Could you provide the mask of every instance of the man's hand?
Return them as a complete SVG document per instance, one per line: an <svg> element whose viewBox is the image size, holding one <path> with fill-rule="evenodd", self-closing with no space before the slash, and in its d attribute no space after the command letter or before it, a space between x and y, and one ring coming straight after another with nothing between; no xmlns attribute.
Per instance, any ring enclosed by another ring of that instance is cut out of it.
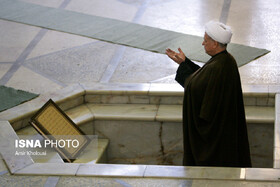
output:
<svg viewBox="0 0 280 187"><path fill-rule="evenodd" d="M167 50L166 48L166 53L168 56L170 58L177 63L180 64L185 61L186 57L182 50L180 49L182 48L178 48L179 53L177 53L174 51L168 48Z"/></svg>

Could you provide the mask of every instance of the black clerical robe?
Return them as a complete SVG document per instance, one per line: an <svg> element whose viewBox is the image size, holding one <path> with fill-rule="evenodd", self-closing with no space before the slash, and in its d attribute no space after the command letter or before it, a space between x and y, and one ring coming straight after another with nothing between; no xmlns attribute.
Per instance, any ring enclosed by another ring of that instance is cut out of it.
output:
<svg viewBox="0 0 280 187"><path fill-rule="evenodd" d="M181 63L177 71L176 80L185 88L183 108L183 126L184 148L184 161L183 165L190 166L214 166L237 167L251 167L251 163L249 146L241 85L239 72L235 60L226 50L213 57L201 68L187 58L185 62Z"/></svg>

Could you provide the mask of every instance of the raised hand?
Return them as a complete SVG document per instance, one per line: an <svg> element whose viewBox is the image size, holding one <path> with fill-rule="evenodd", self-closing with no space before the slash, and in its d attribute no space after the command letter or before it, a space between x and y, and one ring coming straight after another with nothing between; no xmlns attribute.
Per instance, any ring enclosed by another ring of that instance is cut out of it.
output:
<svg viewBox="0 0 280 187"><path fill-rule="evenodd" d="M179 53L176 52L168 48L167 50L166 48L166 53L168 56L170 58L175 62L179 64L180 64L185 61L186 57L185 55L181 49L182 48L178 48Z"/></svg>

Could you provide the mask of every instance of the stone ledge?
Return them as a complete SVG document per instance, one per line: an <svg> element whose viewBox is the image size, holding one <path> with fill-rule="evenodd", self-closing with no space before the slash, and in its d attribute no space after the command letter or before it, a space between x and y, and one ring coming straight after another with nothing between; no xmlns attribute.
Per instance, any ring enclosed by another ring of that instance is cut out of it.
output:
<svg viewBox="0 0 280 187"><path fill-rule="evenodd" d="M91 142L86 148L78 157L73 163L86 163L93 164L102 163L106 162L107 156L107 148L109 144L109 140L107 139L98 139L98 143L97 148L95 142ZM96 151L97 149L97 153Z"/></svg>
<svg viewBox="0 0 280 187"><path fill-rule="evenodd" d="M16 175L49 175L53 176L62 175L67 175L74 176L76 173L80 165L81 164L67 163L35 163L33 164L13 173Z"/></svg>
<svg viewBox="0 0 280 187"><path fill-rule="evenodd" d="M160 95L183 96L185 90L178 84L173 84L151 83L134 83L136 84L128 83L93 83L95 84L89 83L84 83L80 85L86 90L86 94L90 95L95 94L99 95L102 94L109 95L107 94L122 95L127 95L125 94L132 95ZM280 93L280 86L274 85L242 85L243 95L246 96L254 96L265 97L269 96L273 97L276 93Z"/></svg>
<svg viewBox="0 0 280 187"><path fill-rule="evenodd" d="M245 178L248 180L265 181L279 181L280 179L280 169L265 168L257 168L259 169L251 168L247 168L246 170L246 174Z"/></svg>
<svg viewBox="0 0 280 187"><path fill-rule="evenodd" d="M164 166L148 165L146 170L145 173L144 177L162 177L179 178L183 178L196 179L200 178L209 179L219 179L238 180L244 180L245 178L245 169L243 168L237 168L215 167L195 167L175 166L177 167L171 166Z"/></svg>
<svg viewBox="0 0 280 187"><path fill-rule="evenodd" d="M280 94L276 94L275 112L275 118L274 140L274 168L280 168Z"/></svg>
<svg viewBox="0 0 280 187"><path fill-rule="evenodd" d="M280 169L247 168L236 168L214 167L197 167L175 166L167 166L145 165L132 165L110 164L69 164L65 163L61 164L54 163L48 164L36 163L26 167L14 173L16 175L36 175L59 176L77 176L100 177L128 177L151 178L160 178L189 179L200 179L223 180L257 181L279 181Z"/></svg>
<svg viewBox="0 0 280 187"><path fill-rule="evenodd" d="M97 83L89 84L74 84L62 89L59 91L54 93L52 92L41 95L35 99L0 113L0 119L9 121L15 130L22 128L28 125L28 122L31 116L39 109L51 98L61 107L66 110L73 108L86 102L88 97L97 96L93 101L102 104L102 102L109 102L118 103L119 101L124 102L134 102L140 104L182 104L183 88L177 84L159 84L155 83L143 84L139 83L137 84L111 83L105 84ZM274 99L276 93L280 92L280 86L275 86L271 87L267 85L243 85L243 94L245 99L249 97L249 100L244 102L250 105L257 105L274 106ZM117 99L112 99L106 100L112 96L120 98ZM99 97L105 94L105 100ZM128 97L125 99L120 97Z"/></svg>
<svg viewBox="0 0 280 187"><path fill-rule="evenodd" d="M88 163L86 162L97 163L103 162L105 161L101 159L106 159L107 149L109 143L109 139L98 139L97 147L94 147L96 144L93 145L91 142L84 151L79 156L73 163ZM32 160L33 159L34 163L64 163L64 162L57 152L54 149L50 148L46 148L47 154L46 156L31 156ZM38 133L32 126L29 126L24 128L17 131L16 134L21 137L28 136L34 136L38 135L39 137L43 139ZM94 154L92 153L97 150L98 150L98 152ZM42 151L41 147L38 151ZM38 150L34 148L34 151Z"/></svg>
<svg viewBox="0 0 280 187"><path fill-rule="evenodd" d="M2 157L5 161L10 172L13 173L25 167L33 164L34 163L32 159L29 155L23 155L21 156L15 155L16 151L20 151L20 149L15 147L15 142L18 138L18 137L14 130L8 121L0 121L1 130L0 133L0 152L2 156Z"/></svg>
<svg viewBox="0 0 280 187"><path fill-rule="evenodd" d="M39 168L44 167L48 167L48 164L41 164L37 163L33 164L32 158L28 158L29 162L31 160L30 164L26 164L26 160L22 166L22 163L11 163L17 165L10 165L9 160L4 158L8 166L14 168L13 171L9 170L13 173L18 172L17 174L22 175L30 175L34 174L34 175L38 174L38 170L40 175L48 175L48 173L56 169L59 165L55 164L51 164L51 168L46 172ZM250 169L245 169L245 173L241 172L242 176L245 176L245 180L264 180L279 181L278 177L279 175L279 169L264 169L248 168ZM33 105L28 102L28 104L24 106L19 105L20 109L17 108L16 110L12 109L1 113L0 115L0 119L6 119L8 113L9 120L17 121L13 119L16 118L23 114L24 115L29 114L33 112L34 108L45 103L48 98L52 98L51 94L43 96L39 98L40 100L35 101L39 103ZM276 104L276 108L275 115L276 113L275 132L275 145L279 144L279 103L279 94L276 94L276 98L275 100ZM276 93L279 93L279 87L272 88L277 91L270 93L271 89L264 86L263 92L257 93L251 95L256 95L262 97L274 97ZM73 97L75 98L80 96L84 96L86 91L79 92ZM57 98L62 98L61 101L67 102L69 101L62 99L66 96L58 93ZM51 173L50 175L63 175L63 173L55 173L57 174ZM260 173L254 178L254 172ZM186 169L182 166L183 174ZM274 158L274 163L278 162L278 160ZM247 95L250 95L250 91L254 92L250 89ZM134 93L133 88L129 93ZM78 165L76 172L78 171L78 168L82 165ZM125 169L125 165L120 165L124 167L121 169ZM63 166L64 169L67 169L68 165L67 164L66 168ZM69 98L71 98L72 92L70 94ZM244 168L239 168L243 171L244 171ZM167 166L170 167L177 167L175 166ZM21 120L27 120L22 118L21 118ZM145 171L143 174L145 178ZM59 102L59 99L55 101ZM173 178L171 176L167 178ZM244 94L246 95L246 90ZM24 108L30 106L29 108ZM144 94L143 92L140 94ZM81 122L84 120L80 120ZM31 167L31 171L29 170ZM265 175L262 174L265 173ZM64 164L66 163L61 163ZM144 166L146 165L141 165ZM68 166L71 167L73 166Z"/></svg>
<svg viewBox="0 0 280 187"><path fill-rule="evenodd" d="M249 106L245 106L246 121L249 123L268 123L273 124L275 120L275 111L274 107L267 107Z"/></svg>
<svg viewBox="0 0 280 187"><path fill-rule="evenodd" d="M76 176L97 176L102 177L100 176L107 177L139 177L143 178L144 174L145 171L147 166L145 165L129 165L109 164L94 164L96 165L88 164L81 164L76 174Z"/></svg>
<svg viewBox="0 0 280 187"><path fill-rule="evenodd" d="M155 105L137 104L124 104L106 105L108 104L101 105L91 104L87 104L94 117L95 120L136 120L153 121L155 120L156 114L159 108Z"/></svg>
<svg viewBox="0 0 280 187"><path fill-rule="evenodd" d="M88 122L91 120L125 120L148 121L171 122L182 122L182 105L160 105L134 104L85 104L69 110L65 113L78 125L84 124L84 122ZM275 112L274 107L247 106L246 106L245 107L246 118L248 123L266 123L273 124L275 119Z"/></svg>
<svg viewBox="0 0 280 187"><path fill-rule="evenodd" d="M264 181L279 181L279 175L280 169L236 168L208 167L196 167L174 166L165 166L143 165L131 165L109 164L86 164L64 163L32 163L32 159L29 157L24 160L16 160L19 162L10 163L8 158L3 157L9 168L14 168L10 172L15 175L36 175L59 176L92 176L121 177L129 177L152 178L171 178L194 179L208 179L231 180L238 180L249 181L253 180ZM11 127L6 125L9 123L6 121L2 121L5 125L2 126L3 133L1 137L5 138L13 131ZM3 150L1 150L1 154L3 154ZM4 133L8 131L9 133ZM29 164L24 164L28 162Z"/></svg>
<svg viewBox="0 0 280 187"><path fill-rule="evenodd" d="M77 176L100 177L128 177L151 178L163 178L186 179L200 179L223 180L257 181L279 181L280 169L247 168L206 167L196 167L176 166L142 165L135 165L113 164L73 164L65 163L61 164L53 163L48 164L38 163L33 164L13 173L16 175L36 175L59 176Z"/></svg>

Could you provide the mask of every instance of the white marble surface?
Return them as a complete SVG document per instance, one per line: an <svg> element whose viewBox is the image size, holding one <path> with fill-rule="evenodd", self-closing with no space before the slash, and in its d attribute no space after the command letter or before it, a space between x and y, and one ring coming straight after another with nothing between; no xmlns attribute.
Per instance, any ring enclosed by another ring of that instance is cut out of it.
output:
<svg viewBox="0 0 280 187"><path fill-rule="evenodd" d="M246 168L246 175L245 179L248 180L274 180L279 181L280 171L280 169L265 168Z"/></svg>
<svg viewBox="0 0 280 187"><path fill-rule="evenodd" d="M30 150L34 152L36 151L41 152L46 151L46 155L31 155L31 157L35 164L36 163L64 163L64 162L58 153L53 149L49 147L45 148L36 148L28 149L30 152ZM31 139L35 140L39 139L42 144L42 142L44 138L40 135L38 133L32 126L28 126L26 127L21 129L17 131L16 132L17 135L19 139Z"/></svg>
<svg viewBox="0 0 280 187"><path fill-rule="evenodd" d="M0 148L1 154L5 161L10 172L14 173L19 170L34 163L30 156L28 155L15 155L16 151L22 151L22 149L20 148L16 148L15 145L15 140L19 138L8 121L0 121L1 130L0 133Z"/></svg>
<svg viewBox="0 0 280 187"><path fill-rule="evenodd" d="M81 164L69 163L35 163L31 165L24 168L20 170L15 172L15 175L69 175L74 176L77 172L80 165Z"/></svg>
<svg viewBox="0 0 280 187"><path fill-rule="evenodd" d="M78 124L80 123L76 124L79 125L80 130L86 134L87 135L94 135L94 121L89 121L91 122L83 123Z"/></svg>
<svg viewBox="0 0 280 187"><path fill-rule="evenodd" d="M177 123L173 122L165 122L162 124L161 139L162 145L164 156L163 155L164 160L164 164L177 165L182 165L183 159L183 133L182 131L183 127L181 122Z"/></svg>
<svg viewBox="0 0 280 187"><path fill-rule="evenodd" d="M248 135L250 148L252 164L254 168L271 168L273 167L273 163L274 145L273 146L274 138L274 125L272 124L247 124Z"/></svg>
<svg viewBox="0 0 280 187"><path fill-rule="evenodd" d="M125 95L123 94L132 95L147 95L150 88L150 84L145 83L141 84L123 83L83 83L81 84L86 91L87 96L88 95L95 94L108 94Z"/></svg>
<svg viewBox="0 0 280 187"><path fill-rule="evenodd" d="M279 182L269 181L271 182L265 181L244 181L222 180L194 180L192 184L192 187L199 187L203 186L212 187L249 187L279 187Z"/></svg>
<svg viewBox="0 0 280 187"><path fill-rule="evenodd" d="M280 94L276 94L275 112L275 132L274 136L275 136L274 146L280 148Z"/></svg>
<svg viewBox="0 0 280 187"><path fill-rule="evenodd" d="M100 158L104 154L106 154L106 149L108 145L109 141L110 140L104 139L97 139L97 136L95 139L94 137L91 141L85 148L78 156L74 161L73 163L88 163L90 162L95 164Z"/></svg>
<svg viewBox="0 0 280 187"><path fill-rule="evenodd" d="M60 108L64 111L69 109L74 108L77 106L84 104L84 95L80 95L82 96L79 96L75 98L71 99L71 98L66 101L65 101L60 104L58 104L59 108Z"/></svg>
<svg viewBox="0 0 280 187"><path fill-rule="evenodd" d="M146 95L117 95L107 94L105 95L85 95L85 101L86 103L107 104L118 104L122 103L127 104L149 104L150 102L150 97Z"/></svg>
<svg viewBox="0 0 280 187"><path fill-rule="evenodd" d="M178 96L182 96L184 92L183 86L182 88L179 84L162 84L152 83L149 91L149 95L159 95L163 96L167 95Z"/></svg>
<svg viewBox="0 0 280 187"><path fill-rule="evenodd" d="M99 105L101 104L88 104L88 106L90 110L93 114L96 120L105 120L103 119L112 120L139 120L139 119L143 121L154 121L156 116L157 111L158 109L156 105L148 105L132 104L128 105L122 104L117 105L109 104Z"/></svg>
<svg viewBox="0 0 280 187"><path fill-rule="evenodd" d="M275 112L275 116L274 137L274 167L276 168L280 168L280 94L278 94L280 93L276 94Z"/></svg>
<svg viewBox="0 0 280 187"><path fill-rule="evenodd" d="M58 104L63 103L77 97L85 95L85 90L80 84L76 83L77 84L72 84L60 90L55 92L50 92L54 94L52 95L50 95L53 101L57 102Z"/></svg>
<svg viewBox="0 0 280 187"><path fill-rule="evenodd" d="M151 81L160 79L167 76L174 74L178 66L177 64L168 59L166 55L143 50L129 47L125 47L122 58L119 59L119 63L114 72L109 82L119 83L117 82L140 83L146 83ZM148 63L143 64L147 61Z"/></svg>
<svg viewBox="0 0 280 187"><path fill-rule="evenodd" d="M144 172L147 166L145 165L121 165L109 164L111 165L105 164L81 164L76 174L78 176L97 176L124 177L142 177L144 176Z"/></svg>
<svg viewBox="0 0 280 187"><path fill-rule="evenodd" d="M0 70L0 77L4 76L7 71L11 68L12 64L3 64Z"/></svg>
<svg viewBox="0 0 280 187"><path fill-rule="evenodd" d="M149 164L158 163L162 163L161 140L159 136L160 128L160 123L156 122L134 121L104 121L97 120L95 123L95 132L99 137L104 138L110 139L110 144L108 148L108 162L111 163L137 164L144 164L151 163Z"/></svg>
<svg viewBox="0 0 280 187"><path fill-rule="evenodd" d="M183 103L183 96L177 96L171 95L169 96L150 96L150 104L156 104L160 105L158 104L167 105L182 105Z"/></svg>
<svg viewBox="0 0 280 187"><path fill-rule="evenodd" d="M36 163L64 163L63 159L61 157L55 150L51 149L45 149L46 151L46 156L31 156L35 164ZM35 149L31 151L36 151L36 149ZM42 149L38 150L41 151L42 151Z"/></svg>
<svg viewBox="0 0 280 187"><path fill-rule="evenodd" d="M280 168L280 164L279 166L280 162L280 148L278 147L274 147L274 159L275 163L274 164L274 168Z"/></svg>
<svg viewBox="0 0 280 187"><path fill-rule="evenodd" d="M80 105L76 107L66 111L65 113L72 119L74 123L78 125L86 123L91 122L94 120L94 116L91 112L87 106L88 105Z"/></svg>
<svg viewBox="0 0 280 187"><path fill-rule="evenodd" d="M157 121L164 122L182 122L182 105L160 105L158 111L156 118Z"/></svg>
<svg viewBox="0 0 280 187"><path fill-rule="evenodd" d="M41 41L34 49L30 54L27 59L30 59L44 55L47 55L65 49L87 44L96 41L96 40L89 38L79 36L71 34L59 32L57 31L49 30L42 39ZM51 1L47 1L43 3L47 3ZM33 1L38 3L38 1L37 0ZM58 2L57 0L54 1ZM58 0L61 1L63 0Z"/></svg>
<svg viewBox="0 0 280 187"><path fill-rule="evenodd" d="M202 167L194 167L172 166L158 166L148 165L146 170L145 173L145 177L168 177L196 179L196 178L205 179L229 179L236 180L245 179L245 173L244 169L240 168L226 168L218 167L220 168Z"/></svg>
<svg viewBox="0 0 280 187"><path fill-rule="evenodd" d="M86 14L90 14L105 17L121 20L126 21L131 21L133 18L137 10L137 6L134 6L140 4L137 2L131 2L121 1L109 0L105 3L98 1L94 1L83 0L79 1L73 1L68 5L66 9L69 10L86 13ZM122 13L121 15L120 13L120 7L127 11L121 11ZM107 14L105 12L111 12Z"/></svg>
<svg viewBox="0 0 280 187"><path fill-rule="evenodd" d="M29 26L22 24L15 23L3 20L0 20L0 27L4 29L0 31L2 35L5 35L5 37L1 37L0 42L0 48L1 46L0 55L0 61L5 62L14 62L19 57L23 50L36 35L40 28L31 26ZM25 37L19 37L22 33L26 33ZM9 30L9 36L6 35Z"/></svg>
<svg viewBox="0 0 280 187"><path fill-rule="evenodd" d="M23 0L23 1L28 3L37 4L49 7L53 7L55 8L59 7L59 5L64 1L62 0L51 0L44 2L39 2L36 0Z"/></svg>
<svg viewBox="0 0 280 187"><path fill-rule="evenodd" d="M11 79L7 82L6 86L12 87L16 89L24 90L30 92L39 94L46 93L53 91L53 92L59 90L63 88L62 86L57 84L43 76L42 76L36 72L34 72L28 68L22 66L16 71Z"/></svg>
<svg viewBox="0 0 280 187"><path fill-rule="evenodd" d="M246 94L248 96L255 96L253 95L262 96L267 96L267 93L269 93L269 86L267 85L263 85L247 84L242 84L242 88L243 94Z"/></svg>
<svg viewBox="0 0 280 187"><path fill-rule="evenodd" d="M269 85L269 93L278 93L279 95L280 91L280 85Z"/></svg>
<svg viewBox="0 0 280 187"><path fill-rule="evenodd" d="M248 123L269 123L273 124L275 120L275 108L273 107L262 107L250 106L246 106L245 109L246 119Z"/></svg>
<svg viewBox="0 0 280 187"><path fill-rule="evenodd" d="M16 131L16 134L19 136L24 136L33 135L37 135L38 133L31 125L29 126L28 126L19 130Z"/></svg>

